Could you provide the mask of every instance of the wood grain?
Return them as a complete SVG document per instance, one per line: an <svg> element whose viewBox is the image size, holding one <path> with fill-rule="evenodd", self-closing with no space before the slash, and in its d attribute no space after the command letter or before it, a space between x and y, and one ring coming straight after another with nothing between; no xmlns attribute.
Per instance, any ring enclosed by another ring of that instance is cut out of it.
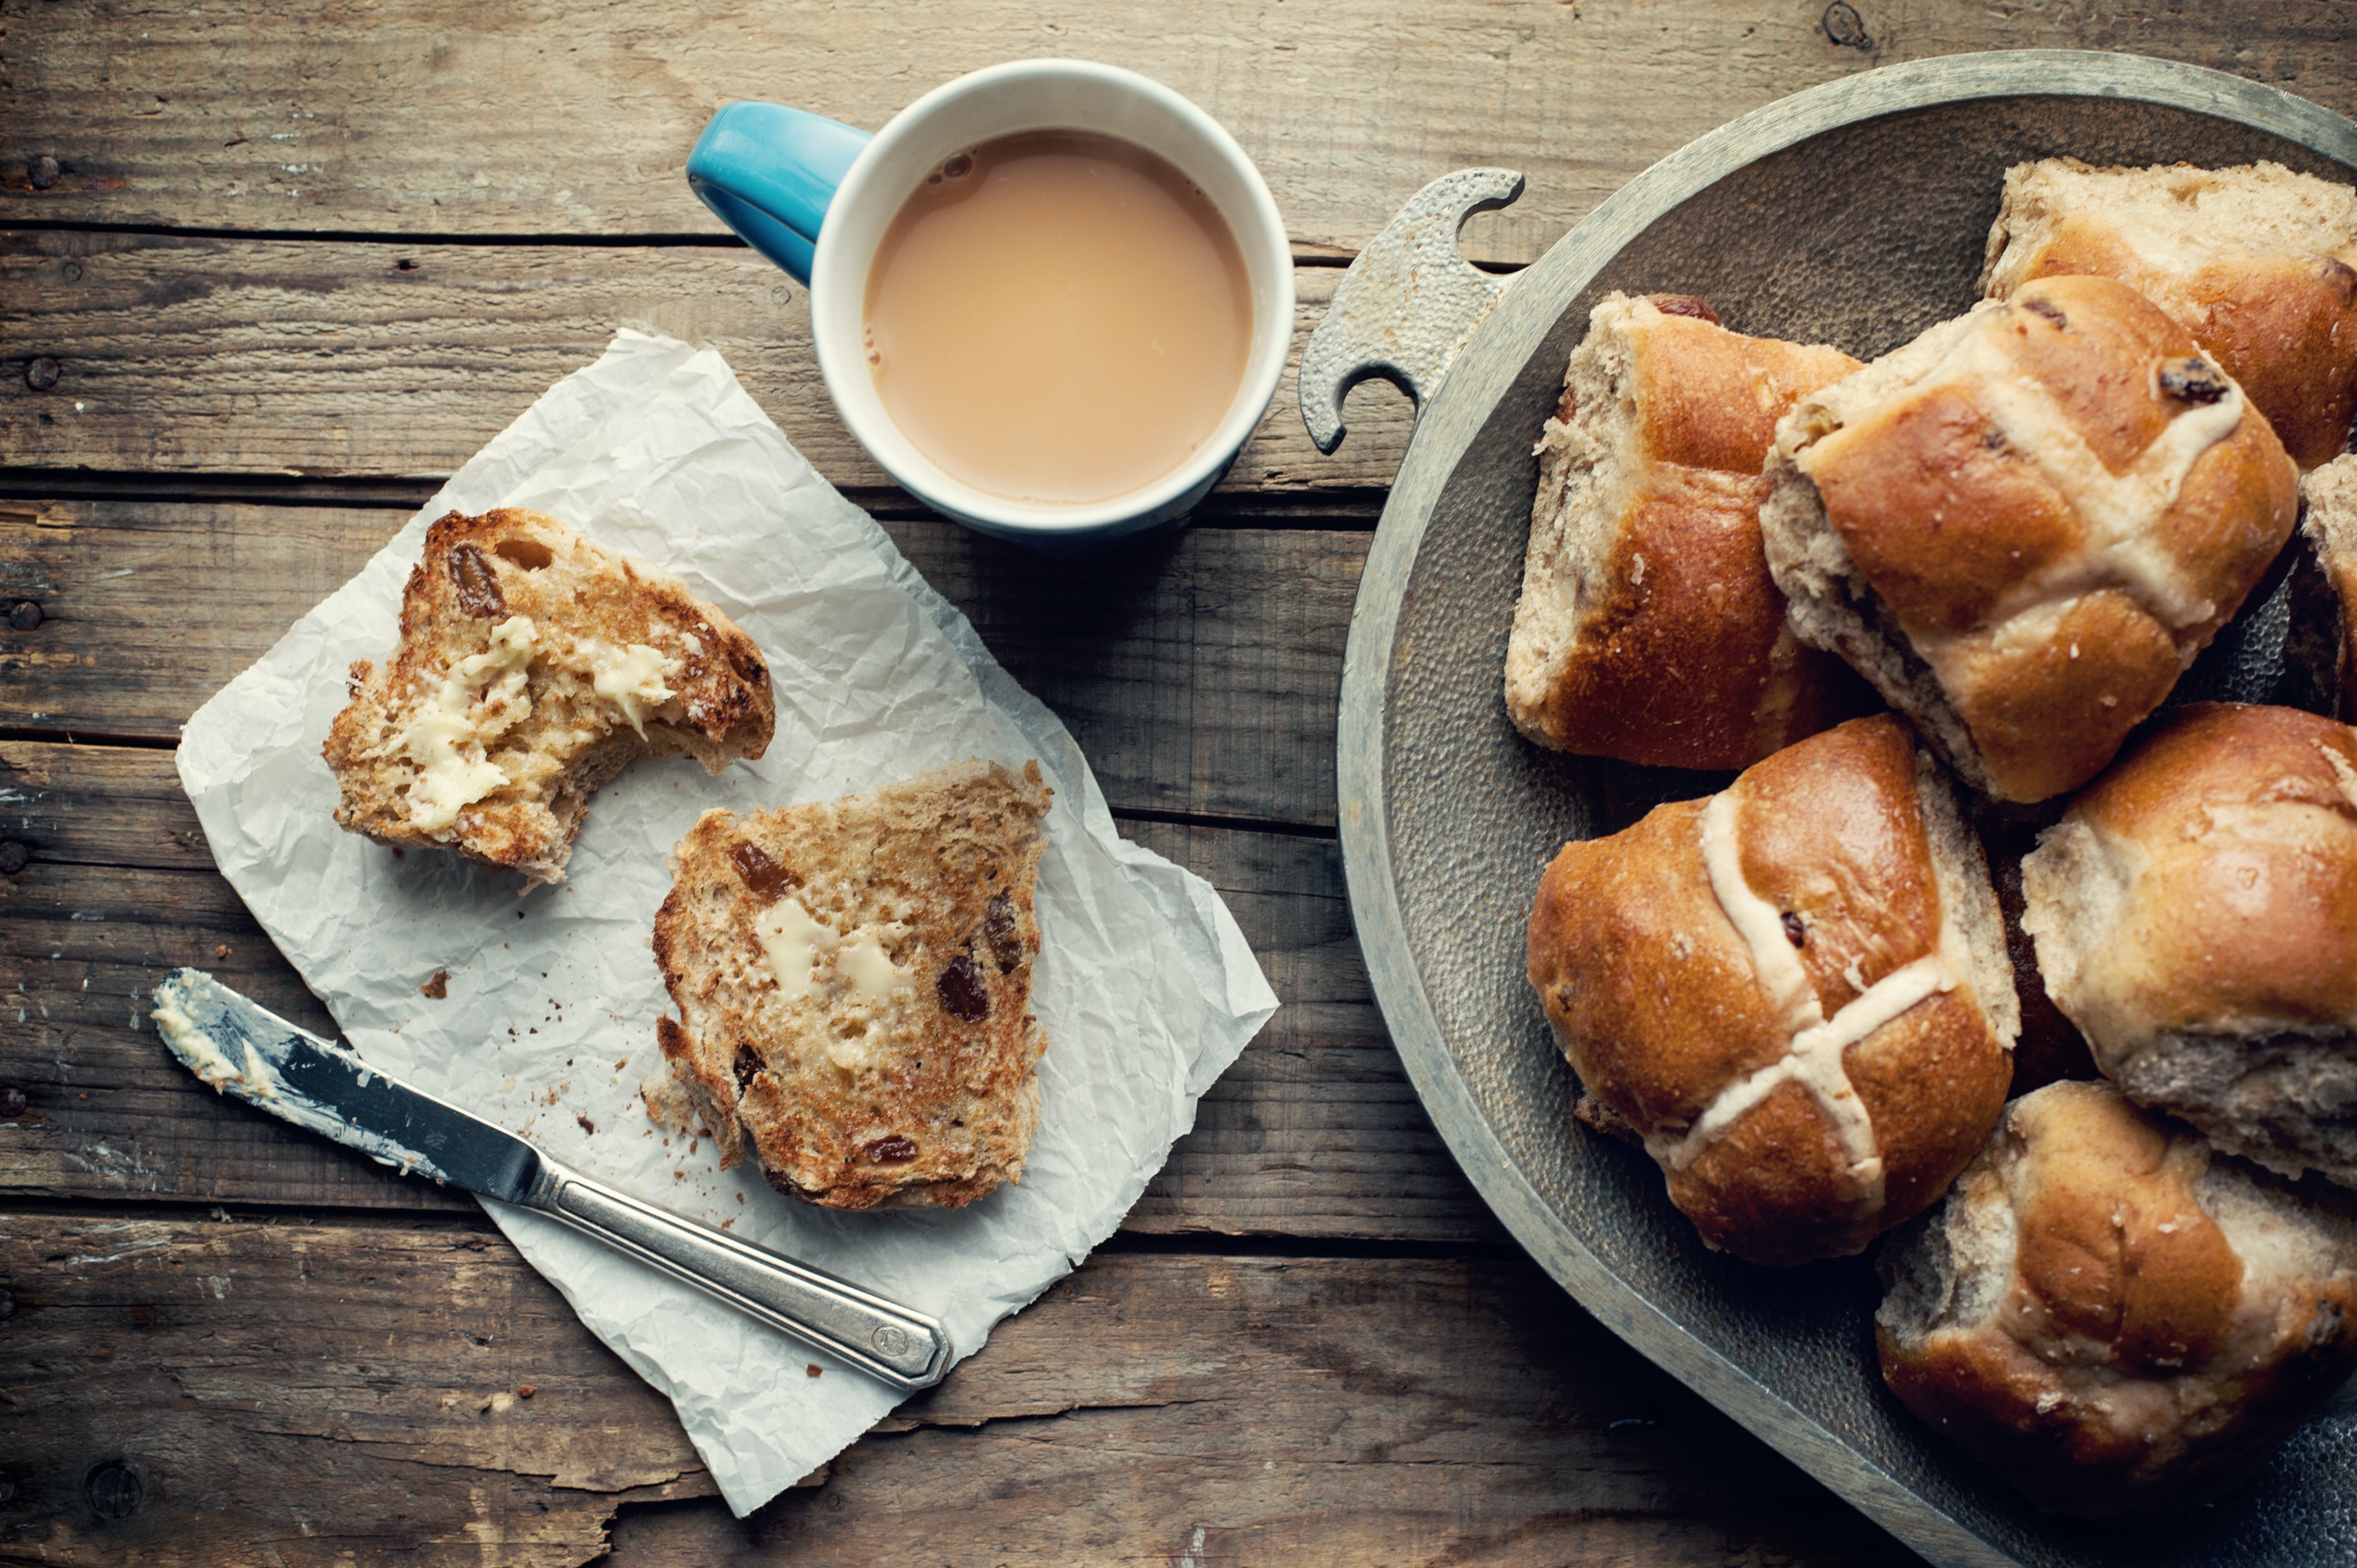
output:
<svg viewBox="0 0 2357 1568"><path fill-rule="evenodd" d="M381 244L33 231L0 234L0 288L11 326L0 363L0 466L199 473L241 472L440 478L456 469L560 378L597 360L619 327L637 326L720 349L747 388L815 467L839 487L888 482L836 417L813 359L806 294L755 252L740 248ZM1388 485L1405 449L1411 405L1386 382L1365 383L1351 394L1349 439L1330 459L1308 443L1287 371L1259 428L1221 485L1229 492L1318 490ZM1296 349L1330 297L1338 270L1298 268ZM59 361L56 384L36 391L23 373L35 356Z"/></svg>
<svg viewBox="0 0 2357 1568"><path fill-rule="evenodd" d="M167 752L0 741L0 830L32 852L28 865L0 882L0 989L16 993L0 1016L0 1081L24 1090L31 1115L0 1126L0 1189L40 1198L280 1203L310 1208L470 1208L471 1199L407 1179L202 1087L163 1050L145 1018L147 993L170 966L195 963L303 1026L332 1034L331 1021L215 872ZM1130 824L1133 835L1208 878L1227 900L1285 1005L1200 1105L1196 1126L1125 1223L1135 1231L1498 1240L1501 1233L1432 1130L1384 1033L1352 935L1335 843L1322 838L1148 822Z"/></svg>
<svg viewBox="0 0 2357 1568"><path fill-rule="evenodd" d="M1073 730L1114 807L1329 827L1335 822L1333 740L1343 643L1369 536L1354 531L1203 528L1083 561L1052 562L939 521L902 520L886 525L928 580L968 614L992 651ZM0 721L40 733L173 742L191 714L357 570L407 519L385 510L83 500L0 504L0 607L28 598L42 607L42 624L25 633L0 625Z"/></svg>
<svg viewBox="0 0 2357 1568"><path fill-rule="evenodd" d="M1075 55L1144 70L1193 98L1230 127L1264 171L1297 241L1352 252L1423 182L1460 166L1500 164L1526 172L1530 194L1469 236L1482 256L1524 263L1640 169L1728 118L1813 84L1901 60L1975 49L2067 47L2123 49L2198 61L2285 86L2345 113L2357 106L2357 65L2330 0L2095 11L2069 0L1988 7L1859 0L1857 48L1827 35L1820 0L1745 0L1700 7L1674 0L1458 0L1404 8L1376 0L1213 0L1187 7L1183 22L1150 0L1048 5L974 4L923 19L888 0L743 0L722 8L621 12L585 3L454 9L435 0L315 0L287 8L242 0L178 8L122 6L106 0L5 0L10 59L0 96L0 220L441 234L655 234L723 231L680 178L686 153L711 112L733 98L783 101L872 130L924 90L1004 59ZM27 165L46 154L61 166L53 186L33 189Z"/></svg>
<svg viewBox="0 0 2357 1568"><path fill-rule="evenodd" d="M620 1499L710 1496L714 1488L665 1400L582 1328L565 1301L481 1220L440 1229L16 1215L0 1221L0 1260L16 1310L1 1327L9 1364L0 1429L13 1495L0 1501L0 1552L10 1563L326 1565L360 1554L568 1567L597 1556Z"/></svg>
<svg viewBox="0 0 2357 1568"><path fill-rule="evenodd" d="M15 1495L0 1502L0 1549L12 1562L329 1564L352 1554L553 1565L595 1558L619 1507L614 1563L1067 1563L1191 1555L1198 1563L1433 1562L1891 1563L1908 1559L1850 1510L1610 1337L1519 1255L1415 1261L1103 1254L996 1332L985 1350L834 1460L822 1485L791 1491L740 1525L716 1504L630 1508L710 1489L662 1401L601 1348L500 1239L477 1227L18 1216L0 1221L14 1317L0 1326L12 1363L0 1420ZM115 1520L97 1515L91 1476L110 1465L137 1479L138 1505Z"/></svg>

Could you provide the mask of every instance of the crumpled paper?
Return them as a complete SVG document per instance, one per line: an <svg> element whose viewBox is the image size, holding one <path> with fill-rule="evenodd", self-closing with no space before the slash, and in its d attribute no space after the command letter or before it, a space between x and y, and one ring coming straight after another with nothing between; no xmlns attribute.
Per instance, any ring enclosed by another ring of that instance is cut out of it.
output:
<svg viewBox="0 0 2357 1568"><path fill-rule="evenodd" d="M1119 836L1087 763L1060 723L998 666L963 617L920 577L877 524L817 476L709 349L624 330L597 362L559 382L462 469L366 567L201 709L183 732L178 768L221 870L364 1058L628 1191L837 1273L942 1319L962 1359L1111 1233L1192 1122L1197 1101L1277 1004L1232 917L1205 882ZM673 847L699 813L830 800L973 756L1039 766L1055 796L1036 902L1042 940L1034 1001L1050 1042L1040 1070L1044 1112L1024 1179L963 1210L833 1213L772 1193L749 1163L721 1173L713 1148L651 1124L637 1090L662 1065L653 1023L669 1004L649 945ZM771 663L778 727L765 759L709 777L689 757L638 762L597 794L561 886L519 896L520 878L425 850L397 855L333 824L338 790L319 751L355 659L389 656L403 585L434 517L506 505L534 508L680 577L752 635ZM732 1509L745 1514L837 1454L899 1402L896 1391L535 1213L486 1202L492 1218L600 1337L667 1396ZM429 1000L420 986L447 969L447 1000Z"/></svg>

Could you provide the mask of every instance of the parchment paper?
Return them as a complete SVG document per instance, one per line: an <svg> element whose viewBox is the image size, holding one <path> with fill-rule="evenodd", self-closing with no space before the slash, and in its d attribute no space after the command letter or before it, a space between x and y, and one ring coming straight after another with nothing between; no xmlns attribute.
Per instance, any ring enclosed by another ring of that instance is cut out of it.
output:
<svg viewBox="0 0 2357 1568"><path fill-rule="evenodd" d="M221 870L363 1056L630 1192L817 1264L940 1317L963 1357L1110 1234L1193 1120L1195 1102L1274 1011L1276 1002L1232 918L1208 884L1119 837L1088 765L1061 725L995 662L962 616L922 581L874 521L815 475L711 350L625 330L597 363L562 381L477 456L360 573L200 710L185 729L178 766ZM1042 1121L1023 1182L957 1212L830 1213L771 1192L748 1164L723 1174L711 1149L652 1126L637 1090L662 1065L653 1023L668 1003L649 947L653 915L669 887L668 853L699 812L828 800L972 756L1039 764L1055 796L1036 904L1042 941L1034 1001L1048 1035ZM777 731L765 759L710 778L689 757L638 762L597 794L561 888L517 896L522 878L414 848L400 857L332 823L338 791L319 752L355 658L384 659L394 645L400 592L432 518L503 505L533 507L678 576L736 619L771 661ZM732 1509L746 1513L838 1453L897 1402L892 1391L537 1215L487 1202L493 1219L601 1338L667 1396ZM436 970L448 971L447 1000L420 993Z"/></svg>

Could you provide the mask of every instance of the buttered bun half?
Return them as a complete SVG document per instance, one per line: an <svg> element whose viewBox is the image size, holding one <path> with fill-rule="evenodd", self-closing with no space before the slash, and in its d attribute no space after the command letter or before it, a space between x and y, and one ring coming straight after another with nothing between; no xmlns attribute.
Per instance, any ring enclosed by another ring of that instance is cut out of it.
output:
<svg viewBox="0 0 2357 1568"><path fill-rule="evenodd" d="M2255 1467L2294 1426L2321 1407L2357 1363L2357 1230L2341 1206L2307 1203L2277 1183L2222 1155L2190 1130L2135 1108L2106 1083L2065 1080L2018 1099L1938 1209L1889 1239L1878 1263L1888 1292L1876 1318L1878 1355L1889 1387L1913 1412L2049 1510L2098 1520L2206 1502Z"/></svg>
<svg viewBox="0 0 2357 1568"><path fill-rule="evenodd" d="M2082 794L2023 863L2025 917L2051 998L2088 1037L2097 1066L2134 1101L2183 1117L2222 1148L2289 1176L2311 1168L2345 1186L2357 1186L2357 732L2323 716L2284 707L2198 703L2175 714Z"/></svg>
<svg viewBox="0 0 2357 1568"><path fill-rule="evenodd" d="M1797 639L1762 555L1757 511L1769 489L1760 470L1778 421L1800 397L1858 368L1840 349L1748 337L1724 328L1702 301L1686 295L1612 294L1592 310L1588 333L1568 360L1562 398L1538 441L1540 468L1524 572L1506 659L1504 690L1511 718L1530 740L1557 749L1656 766L1734 769L1878 703L1840 660Z"/></svg>
<svg viewBox="0 0 2357 1568"><path fill-rule="evenodd" d="M2128 285L2102 277L2048 277L2023 284L2005 303L1986 302L1799 403L1781 424L1767 469L1773 490L1760 512L1767 561L1802 639L1842 653L1975 789L2011 802L2039 801L2076 788L2098 772L2241 605L2290 536L2298 515L2297 470L2264 417L2184 329Z"/></svg>
<svg viewBox="0 0 2357 1568"><path fill-rule="evenodd" d="M1791 1264L1853 1253L1933 1201L1977 1149L2003 1106L2018 1016L2000 918L1977 843L1960 822L1945 779L1895 716L1854 720L1777 753L1712 798L1663 805L1622 833L1566 844L1544 874L1528 924L1528 978L1587 1096L1580 1120L1626 1131L1662 1167L1671 1197L1710 1245L1759 1263Z"/></svg>

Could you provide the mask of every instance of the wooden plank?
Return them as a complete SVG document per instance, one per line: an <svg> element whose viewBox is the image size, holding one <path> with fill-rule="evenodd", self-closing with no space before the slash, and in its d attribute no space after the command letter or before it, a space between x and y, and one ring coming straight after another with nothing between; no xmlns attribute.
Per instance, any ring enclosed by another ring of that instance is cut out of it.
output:
<svg viewBox="0 0 2357 1568"><path fill-rule="evenodd" d="M474 1228L16 1217L0 1219L0 1255L17 1307L4 1334L14 1369L0 1415L15 1495L0 1506L11 1561L328 1564L352 1553L554 1565L595 1558L618 1507L613 1563L1104 1562L1191 1557L1196 1563L1893 1563L1906 1555L1838 1501L1620 1344L1519 1255L1432 1260L1101 1255L996 1333L988 1348L835 1460L822 1486L791 1491L740 1525L716 1504L633 1509L633 1501L709 1487L660 1402L600 1348L504 1242ZM97 1516L90 1476L109 1466L137 1479L138 1505L116 1520Z"/></svg>
<svg viewBox="0 0 2357 1568"><path fill-rule="evenodd" d="M6 376L0 376L0 448L9 467L440 477L455 470L561 377L596 360L620 325L642 327L721 349L750 392L820 472L839 486L888 482L840 422L822 383L810 338L806 295L750 250L288 242L36 231L0 233L0 292L9 322ZM1316 453L1301 425L1289 370L1267 414L1222 486L1233 492L1387 486L1405 448L1411 405L1385 382L1363 386L1351 398L1350 439L1332 459ZM1340 273L1314 266L1297 271L1297 346L1321 312ZM59 362L55 386L37 392L25 381L20 361L37 355Z"/></svg>
<svg viewBox="0 0 2357 1568"><path fill-rule="evenodd" d="M1125 823L1125 833L1205 877L1227 901L1281 1001L1280 1010L1199 1105L1195 1130L1175 1146L1169 1163L1124 1222L1126 1230L1505 1241L1506 1234L1466 1180L1408 1083L1376 1006L1351 919L1339 843L1330 840L1155 823Z"/></svg>
<svg viewBox="0 0 2357 1568"><path fill-rule="evenodd" d="M703 1497L715 1490L666 1402L580 1326L563 1300L481 1220L436 1229L13 1215L0 1221L0 1259L16 1312L1 1327L11 1368L0 1423L14 1494L0 1503L0 1553L14 1563L329 1563L353 1553L568 1566L597 1556L620 1498Z"/></svg>
<svg viewBox="0 0 2357 1568"><path fill-rule="evenodd" d="M0 1125L0 1187L21 1197L73 1199L172 1199L302 1206L466 1208L472 1200L404 1179L198 1084L156 1043L143 999L167 967L197 963L298 1022L328 1033L334 1026L210 865L199 832L164 752L0 741L0 830L31 850L27 865L0 881L0 987L16 1016L0 1011L0 1081L24 1090L32 1114ZM1228 900L1285 1005L1200 1105L1196 1126L1125 1223L1135 1231L1493 1240L1503 1237L1432 1130L1383 1030L1352 934L1333 840L1147 822L1130 825L1133 834L1210 879Z"/></svg>
<svg viewBox="0 0 2357 1568"><path fill-rule="evenodd" d="M1334 822L1333 742L1342 649L1369 536L1357 531L1204 529L1082 561L1052 562L935 519L886 524L926 577L970 616L991 650L1074 731L1115 807L1330 827ZM49 734L173 740L192 712L345 580L406 520L389 510L84 500L0 504L0 607L30 598L44 613L37 628L0 632L0 721Z"/></svg>
<svg viewBox="0 0 2357 1568"><path fill-rule="evenodd" d="M873 129L927 88L1005 59L1067 54L1131 67L1171 83L1227 124L1264 170L1295 237L1315 246L1354 251L1420 184L1454 167L1500 164L1526 171L1532 189L1517 209L1474 230L1476 249L1495 260L1527 262L1581 214L1645 166L1733 115L1818 82L1896 61L1968 50L2045 47L2116 48L2188 59L2278 83L2346 113L2357 107L2357 66L2346 12L2322 0L2095 12L2067 0L1969 8L1863 0L1849 48L1827 34L1816 0L1753 0L1700 7L1667 0L1460 0L1404 8L1375 0L1331 0L1315 6L1223 0L1189 6L1183 26L1152 0L962 5L949 27L886 1L751 0L724 15L652 10L622 25L582 4L457 10L433 0L269 6L249 0L175 9L8 0L10 68L0 99L0 220L132 222L267 230L597 235L720 231L679 176L687 151L709 113L731 98L771 98ZM27 168L45 155L61 166L55 184L35 190Z"/></svg>
<svg viewBox="0 0 2357 1568"><path fill-rule="evenodd" d="M0 880L0 1081L25 1093L27 1114L0 1123L0 1184L17 1196L87 1199L159 1199L475 1211L472 1197L395 1176L371 1162L202 1087L163 1049L146 1015L150 991L171 966L197 964L301 1026L332 1033L333 1024L222 879L209 870L158 870L52 862L45 822L78 815L68 798L16 784L10 790L36 798L8 807L36 857L24 870ZM124 843L150 843L168 832L195 837L194 817L184 800L143 820L180 823L168 831L125 828ZM160 798L168 779L168 757L137 753L165 776L150 778L141 793ZM24 747L6 744L0 755L21 759Z"/></svg>

